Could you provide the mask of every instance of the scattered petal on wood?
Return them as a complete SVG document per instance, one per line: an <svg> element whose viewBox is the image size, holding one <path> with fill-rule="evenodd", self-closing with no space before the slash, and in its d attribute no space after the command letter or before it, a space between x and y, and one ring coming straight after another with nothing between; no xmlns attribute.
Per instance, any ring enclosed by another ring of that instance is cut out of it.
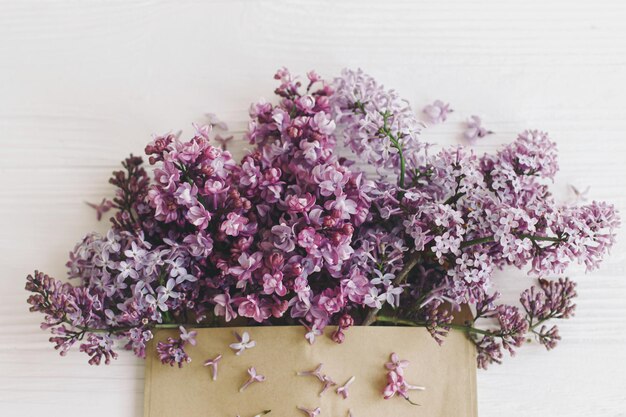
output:
<svg viewBox="0 0 626 417"><path fill-rule="evenodd" d="M248 369L249 379L243 384L239 390L241 392L242 392L252 384L255 382L264 382L266 379L266 377L257 373L255 367L252 367Z"/></svg>
<svg viewBox="0 0 626 417"><path fill-rule="evenodd" d="M347 399L349 395L348 387L355 381L355 376L352 376L352 377L348 379L344 385L337 388L336 390L337 394L341 395L344 399Z"/></svg>
<svg viewBox="0 0 626 417"><path fill-rule="evenodd" d="M321 409L318 407L312 410L302 407L298 406L297 408L304 413L305 413L309 416L307 417L314 417L318 416L321 412Z"/></svg>
<svg viewBox="0 0 626 417"><path fill-rule="evenodd" d="M248 332L245 332L241 335L235 331L234 334L238 341L237 343L229 344L230 348L234 350L236 355L241 355L246 349L250 349L256 346L256 342L250 339L250 336Z"/></svg>
<svg viewBox="0 0 626 417"><path fill-rule="evenodd" d="M221 359L222 359L222 355L220 354L213 359L206 360L204 363L204 366L211 366L212 370L212 378L214 381L217 380L218 364Z"/></svg>

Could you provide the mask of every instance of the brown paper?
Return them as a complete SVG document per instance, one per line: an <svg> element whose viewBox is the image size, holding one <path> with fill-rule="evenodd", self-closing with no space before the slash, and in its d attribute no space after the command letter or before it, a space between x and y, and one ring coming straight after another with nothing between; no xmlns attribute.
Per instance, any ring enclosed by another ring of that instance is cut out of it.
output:
<svg viewBox="0 0 626 417"><path fill-rule="evenodd" d="M344 344L336 344L328 337L318 337L314 345L310 345L304 337L305 330L299 326L282 327L258 327L198 329L197 345L185 348L193 361L181 369L160 364L152 342L147 355L145 379L145 417L252 417L266 410L272 410L268 417L307 416L296 407L321 408L320 417L346 417L350 409L354 417L393 417L416 416L441 417L477 417L475 348L460 331L451 331L444 344L440 347L423 328L395 327L353 327L347 330ZM383 400L382 392L386 384L386 372L384 365L392 352L411 362L404 374L409 383L426 387L426 391L411 391L410 398L421 406L415 406L400 397ZM297 371L310 370L323 363L322 372L328 375L339 385L343 385L351 376L355 376L348 399L344 399L335 392L335 387L318 396L323 384L313 377L296 376ZM256 346L237 356L228 346L235 341L233 331L249 333ZM267 377L265 382L253 384L243 392L239 392L240 386L248 379L248 367L255 367L258 373ZM211 368L202 366L204 361L220 354L224 355L218 367L218 377L216 381L211 380ZM158 331L155 341L178 335L175 331Z"/></svg>

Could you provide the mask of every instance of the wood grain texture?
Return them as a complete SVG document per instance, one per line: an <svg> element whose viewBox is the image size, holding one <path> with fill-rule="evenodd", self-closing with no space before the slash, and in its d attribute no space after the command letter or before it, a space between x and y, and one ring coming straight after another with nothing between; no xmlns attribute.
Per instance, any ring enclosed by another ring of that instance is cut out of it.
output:
<svg viewBox="0 0 626 417"><path fill-rule="evenodd" d="M190 1L0 0L0 263L3 267L0 295L0 416L102 416L139 417L142 411L143 363L124 353L111 367L90 368L78 351L60 359L37 326L39 317L27 313L23 277L35 267L62 278L67 251L89 230L104 230L83 201L96 201L111 192L106 178L128 152L140 153L150 134L189 128L208 111L217 111L240 132L245 128L246 109L251 101L272 95L274 70L283 64L298 73L312 68L329 77L345 66L362 67L410 100L417 109L438 97L450 102L456 111L448 123L427 132L427 140L443 144L459 143L463 119L478 113L495 133L476 146L478 152L492 150L526 128L547 129L559 145L561 170L553 189L560 198L567 198L567 184L591 188L591 198L610 200L626 213L626 2L619 0L557 0L327 1ZM626 416L626 243L623 235L601 271L588 275L575 268L569 275L580 282L577 317L562 326L563 342L553 353L532 345L501 366L479 373L479 411L481 416ZM530 284L523 271L504 271L497 276L508 300Z"/></svg>

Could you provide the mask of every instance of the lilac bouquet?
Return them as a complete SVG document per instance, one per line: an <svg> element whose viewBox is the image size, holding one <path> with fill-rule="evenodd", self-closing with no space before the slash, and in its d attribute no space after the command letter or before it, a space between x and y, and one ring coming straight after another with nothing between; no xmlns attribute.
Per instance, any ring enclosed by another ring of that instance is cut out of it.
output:
<svg viewBox="0 0 626 417"><path fill-rule="evenodd" d="M157 137L144 149L154 173L150 177L142 166L142 159L131 155L109 181L117 188L115 197L96 206L99 215L114 210L107 235L89 234L71 251L68 266L73 285L37 272L27 278L30 309L44 314L42 328L51 330L51 341L63 356L76 343L94 365L117 357L116 341L142 358L156 328L181 328L180 336L157 344L162 362L180 366L189 360L184 346L194 342L194 332L183 327L212 327L236 324L279 325L302 324L311 343L329 325L333 325L332 339L341 343L351 325L404 325L425 327L440 344L451 329L465 332L478 349L478 366L485 367L533 338L551 350L560 338L553 321L570 317L574 310L575 284L565 277L550 281L547 277L563 274L570 262L584 264L587 270L596 269L613 244L620 221L613 206L602 202L567 206L555 202L548 187L558 170L556 146L543 131L525 131L495 154L478 155L463 146L436 151L419 137L425 126L405 101L361 71L348 71L328 84L312 71L303 82L283 69L276 74L278 103L261 101L251 106L247 138L254 148L237 163L213 131L225 127L215 120L205 126L195 126L196 134L186 142L173 134ZM491 282L494 271L509 266L528 269L537 282L521 294L519 306L501 304ZM437 101L424 110L433 123L444 121L450 108ZM474 116L464 136L473 140L489 133ZM463 323L453 322L454 314L463 307L471 309L473 319ZM355 159L338 155L337 141L345 142ZM358 167L366 164L376 169L364 171Z"/></svg>

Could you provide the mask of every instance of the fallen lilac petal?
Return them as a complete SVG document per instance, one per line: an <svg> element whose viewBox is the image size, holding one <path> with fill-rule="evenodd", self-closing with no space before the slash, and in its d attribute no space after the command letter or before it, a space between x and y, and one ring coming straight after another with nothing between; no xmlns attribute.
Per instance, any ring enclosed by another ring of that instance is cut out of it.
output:
<svg viewBox="0 0 626 417"><path fill-rule="evenodd" d="M336 392L340 395L345 399L347 399L349 395L348 387L355 381L355 376L352 376L344 385L337 388Z"/></svg>
<svg viewBox="0 0 626 417"><path fill-rule="evenodd" d="M407 367L411 363L407 360L400 360L398 355L396 354L398 353L393 352L390 356L390 361L385 364L386 369L394 371L396 371L400 374L402 374L402 369Z"/></svg>
<svg viewBox="0 0 626 417"><path fill-rule="evenodd" d="M303 371L297 372L297 376L311 376L315 377L321 381L322 382L324 382L324 376L321 372L323 364L321 362L316 368L310 371Z"/></svg>
<svg viewBox="0 0 626 417"><path fill-rule="evenodd" d="M313 345L315 343L316 337L320 336L323 334L321 330L317 328L317 325L309 326L306 322L302 321L301 322L304 326L306 328L307 332L304 337L308 340L309 344Z"/></svg>
<svg viewBox="0 0 626 417"><path fill-rule="evenodd" d="M113 208L113 202L106 199L103 199L101 203L99 204L92 203L88 202L86 202L87 205L96 210L97 215L97 219L99 222L102 218L102 216L112 208Z"/></svg>
<svg viewBox="0 0 626 417"><path fill-rule="evenodd" d="M192 125L196 131L196 134L206 140L208 140L212 129L212 125L210 124L201 125L194 123L192 123Z"/></svg>
<svg viewBox="0 0 626 417"><path fill-rule="evenodd" d="M220 144L222 150L226 150L227 148L227 144L235 137L231 135L231 136L224 137L219 134L216 134L214 140Z"/></svg>
<svg viewBox="0 0 626 417"><path fill-rule="evenodd" d="M217 128L221 130L228 130L228 128L227 124L220 119L215 113L206 113L206 117L210 126L213 127Z"/></svg>
<svg viewBox="0 0 626 417"><path fill-rule="evenodd" d="M322 380L323 384L322 390L319 392L319 396L320 396L330 388L337 385L331 378L326 375L324 375Z"/></svg>
<svg viewBox="0 0 626 417"><path fill-rule="evenodd" d="M469 141L472 142L487 135L494 133L493 131L487 129L483 127L481 117L473 115L468 118L467 123L467 127L464 133L464 137Z"/></svg>
<svg viewBox="0 0 626 417"><path fill-rule="evenodd" d="M408 390L415 390L422 391L426 390L426 388L422 386L418 386L409 384L405 382L405 388Z"/></svg>
<svg viewBox="0 0 626 417"><path fill-rule="evenodd" d="M318 416L321 412L321 409L318 407L312 410L299 406L298 405L297 409L305 413L310 417L314 417Z"/></svg>
<svg viewBox="0 0 626 417"><path fill-rule="evenodd" d="M242 392L249 386L255 382L264 382L266 378L263 375L257 374L256 370L254 367L250 367L247 372L250 376L248 380L240 387L239 391Z"/></svg>
<svg viewBox="0 0 626 417"><path fill-rule="evenodd" d="M272 411L270 410L264 410L260 413L255 415L254 417L261 417L261 416L269 414ZM242 417L239 415L237 415L237 417Z"/></svg>
<svg viewBox="0 0 626 417"><path fill-rule="evenodd" d="M588 194L590 189L589 185L583 190L582 191L573 185L570 184L569 187L572 192L574 195L573 202L571 202L575 204L580 203L584 203L588 201Z"/></svg>
<svg viewBox="0 0 626 417"><path fill-rule="evenodd" d="M197 336L197 331L195 331L187 332L187 331L183 326L179 326L180 336L181 340L182 340L189 343L193 346L195 346L197 342L196 341L195 337Z"/></svg>
<svg viewBox="0 0 626 417"><path fill-rule="evenodd" d="M405 360L401 360L395 352L390 355L390 362L385 364L385 368L389 370L387 374L387 384L384 389L383 392L384 399L389 399L397 395L404 398L410 403L414 405L420 405L411 401L408 396L408 392L411 390L418 390L422 391L427 388L410 384L404 379L403 369L408 366L409 362Z"/></svg>
<svg viewBox="0 0 626 417"><path fill-rule="evenodd" d="M212 368L212 378L214 381L217 380L218 363L222 359L222 355L220 354L213 359L210 359L204 362L204 366L211 366Z"/></svg>
<svg viewBox="0 0 626 417"><path fill-rule="evenodd" d="M234 350L236 355L241 355L246 349L250 349L256 346L256 342L250 339L250 336L248 332L244 332L240 336L238 332L233 332L238 341L237 343L230 344L229 347Z"/></svg>
<svg viewBox="0 0 626 417"><path fill-rule="evenodd" d="M435 102L424 107L423 112L428 118L431 123L436 124L444 122L446 120L449 113L453 112L453 110L449 108L449 104L444 103L440 100L436 100Z"/></svg>

